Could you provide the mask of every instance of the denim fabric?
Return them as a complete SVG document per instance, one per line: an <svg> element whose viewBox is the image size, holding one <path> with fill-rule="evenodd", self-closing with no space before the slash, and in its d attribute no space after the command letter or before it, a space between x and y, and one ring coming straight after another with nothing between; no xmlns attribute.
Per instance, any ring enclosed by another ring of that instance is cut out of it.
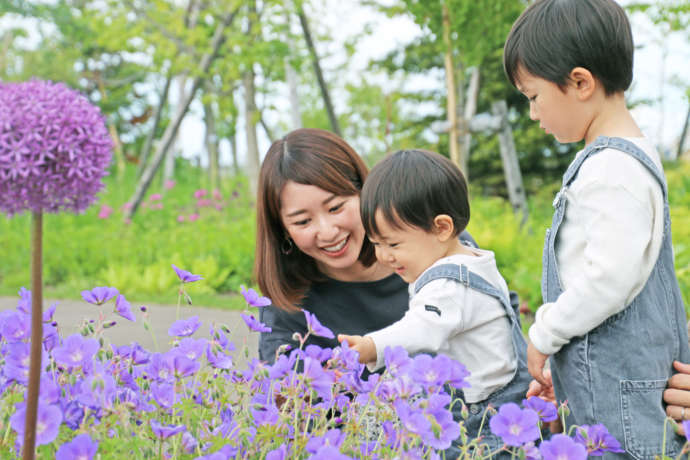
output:
<svg viewBox="0 0 690 460"><path fill-rule="evenodd" d="M504 443L500 438L492 434L489 428L489 420L490 416L486 411L489 405L496 409L505 403L510 402L521 403L525 396L531 378L527 372L526 357L526 343L522 333L517 308L513 307L506 295L479 275L468 270L466 265L444 264L429 269L415 284L415 293L431 281L442 278L453 279L472 289L476 290L499 300L505 310L511 326L511 336L517 362L516 370L511 381L506 385L493 393L484 401L473 403L468 406L469 417L464 421L468 436L471 440L481 433L481 443L487 445L490 452L496 451L502 447ZM446 458L451 459L457 458L461 451L455 441L453 446L445 452ZM452 408L454 419L462 422L461 410L462 404L454 404ZM492 458L511 458L510 454L504 451L495 454ZM488 458L486 451L482 458ZM462 394L455 394L462 399Z"/></svg>
<svg viewBox="0 0 690 460"><path fill-rule="evenodd" d="M646 154L631 142L618 138L599 137L582 152L570 166L564 175L562 188L553 203L555 210L551 228L547 229L543 257L542 296L545 302L554 302L563 291L559 277L555 249L558 232L567 208L565 191L576 177L582 162L606 148L614 148L630 155L640 161L654 176L662 188L664 200L664 236L658 259L642 291L624 310L610 317L584 336L574 338L550 359L555 392L559 401L567 400L572 413L567 424L590 425L602 422L626 450L626 454L605 454L604 459L624 458L651 459L662 453L665 411L661 395L672 372L672 360L688 361L690 357L684 307L674 269L667 188L664 176ZM675 457L682 447L683 440L667 425L665 455Z"/></svg>

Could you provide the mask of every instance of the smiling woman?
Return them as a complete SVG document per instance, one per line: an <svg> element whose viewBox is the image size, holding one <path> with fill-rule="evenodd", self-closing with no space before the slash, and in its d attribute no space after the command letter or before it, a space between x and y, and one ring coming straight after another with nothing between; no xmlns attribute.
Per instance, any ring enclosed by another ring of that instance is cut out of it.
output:
<svg viewBox="0 0 690 460"><path fill-rule="evenodd" d="M368 171L362 160L344 140L329 132L315 129L300 129L271 144L260 170L257 210L257 243L255 263L255 275L261 291L274 303L261 309L261 321L272 330L261 334L259 349L260 358L273 363L280 348L287 346L298 346L293 333L307 335L308 327L302 309L316 316L323 325L338 334L362 335L385 327L400 319L407 309L408 296L406 283L390 269L375 261L374 248L365 236L359 209L359 196ZM338 346L336 339L311 335L306 343L330 348ZM464 238L474 243L466 233Z"/></svg>

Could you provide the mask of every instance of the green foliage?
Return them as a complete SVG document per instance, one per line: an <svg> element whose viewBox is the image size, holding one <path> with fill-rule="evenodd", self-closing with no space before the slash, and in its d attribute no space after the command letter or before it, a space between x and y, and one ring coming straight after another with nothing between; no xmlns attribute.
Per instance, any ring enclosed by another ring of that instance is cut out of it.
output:
<svg viewBox="0 0 690 460"><path fill-rule="evenodd" d="M135 172L132 167L122 184L110 177L100 202L82 215L49 214L44 217L44 282L49 287L62 287L61 293L68 287L74 291L88 289L98 285L118 286L123 293L165 299L164 294L174 291L179 282L171 267L171 263L195 273L204 273L204 280L188 285L190 295L238 291L241 284L250 286L253 262L255 217L246 194L244 181L235 179L225 180L221 186L222 201L214 200L210 190L205 197L211 205L199 206L193 192L205 187L206 175L197 169L181 164L180 181L159 201L148 198L131 223L123 222L121 209L133 185ZM0 290L15 292L21 286L30 287L29 261L30 257L29 234L30 216L25 214L11 218L0 217L0 246L5 247L0 275ZM101 206L114 208L113 214L103 220L98 217ZM197 221L189 222L189 216L199 215ZM177 298L169 298L166 302L175 303ZM220 211L214 208L216 204L224 206ZM162 203L162 209L157 209L157 203ZM181 215L185 222L177 222ZM161 186L154 186L156 192Z"/></svg>

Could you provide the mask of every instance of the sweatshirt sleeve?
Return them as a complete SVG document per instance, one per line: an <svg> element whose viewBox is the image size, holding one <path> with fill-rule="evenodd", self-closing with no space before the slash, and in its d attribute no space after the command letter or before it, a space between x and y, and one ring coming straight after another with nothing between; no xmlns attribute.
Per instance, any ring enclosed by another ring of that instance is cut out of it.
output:
<svg viewBox="0 0 690 460"><path fill-rule="evenodd" d="M461 306L467 299L467 290L463 288L459 294L457 283L451 280L440 279L430 282L411 299L408 311L400 320L383 329L367 334L375 342L377 358L376 362L367 364L368 369L373 372L384 366L384 350L388 347L402 346L411 354L422 352L437 352L443 344L447 343L450 336L455 334L462 330L462 311Z"/></svg>
<svg viewBox="0 0 690 460"><path fill-rule="evenodd" d="M576 217L584 232L585 245L583 257L584 263L579 269L580 277L568 280L567 286L555 302L542 305L537 311L535 321L529 330L529 338L538 350L546 354L554 354L574 337L584 335L609 317L623 310L629 297L636 287L645 283L649 275L640 269L652 237L653 227L653 217L649 203L643 203L620 182L613 184L598 180L588 184L577 191L578 213Z"/></svg>

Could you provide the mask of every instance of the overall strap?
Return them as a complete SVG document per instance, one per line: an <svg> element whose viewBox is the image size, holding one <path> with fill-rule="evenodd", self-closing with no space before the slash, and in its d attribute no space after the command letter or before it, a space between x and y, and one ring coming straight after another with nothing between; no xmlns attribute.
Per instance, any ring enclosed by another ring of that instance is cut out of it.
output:
<svg viewBox="0 0 690 460"><path fill-rule="evenodd" d="M415 283L414 292L417 293L428 283L437 279L452 279L465 285L466 287L471 288L496 298L501 302L509 313L513 311L508 300L503 292L498 289L492 284L479 275L470 271L466 265L461 265L449 263L432 267Z"/></svg>
<svg viewBox="0 0 690 460"><path fill-rule="evenodd" d="M587 146L584 152L578 156L574 162L569 166L563 178L563 186L566 187L574 180L583 162L591 156L607 148L612 148L621 151L630 155L639 161L646 167L659 183L662 189L664 200L667 201L667 186L663 174L651 159L636 145L628 140L617 137L598 136L591 144Z"/></svg>

